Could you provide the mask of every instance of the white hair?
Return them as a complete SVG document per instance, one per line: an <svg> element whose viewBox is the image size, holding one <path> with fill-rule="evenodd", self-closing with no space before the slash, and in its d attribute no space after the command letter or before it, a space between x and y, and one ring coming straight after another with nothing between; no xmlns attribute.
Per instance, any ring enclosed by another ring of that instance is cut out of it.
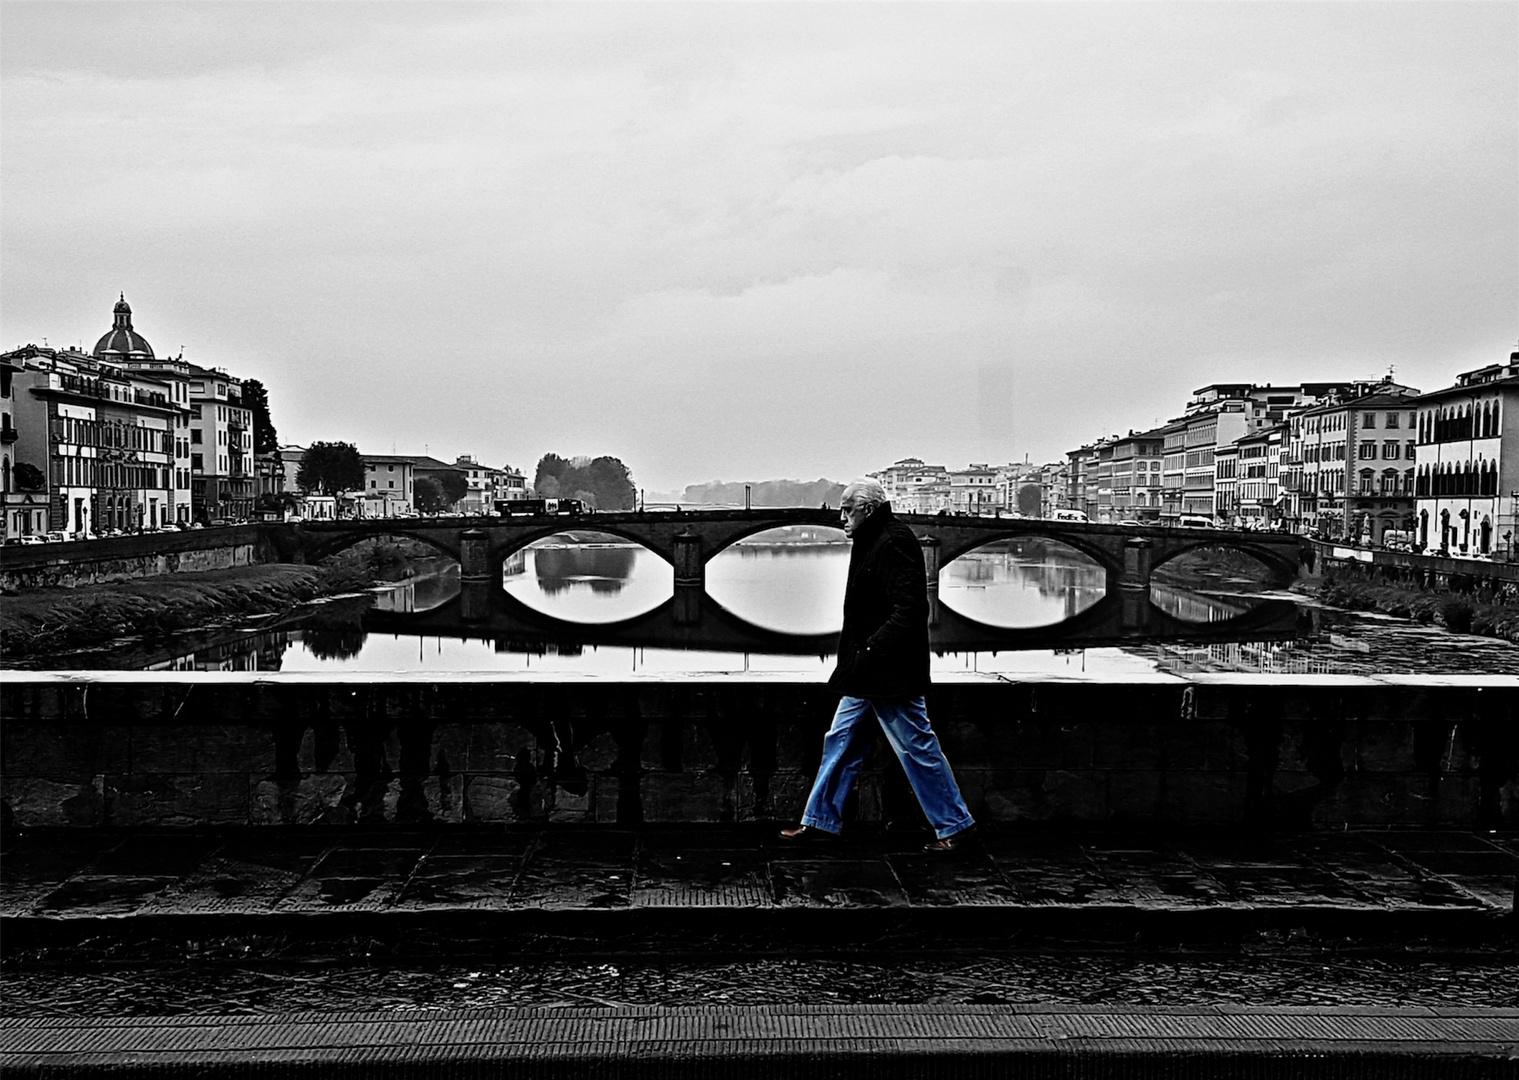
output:
<svg viewBox="0 0 1519 1080"><path fill-rule="evenodd" d="M873 479L865 478L850 483L841 495L841 505L846 504L853 500L856 505L871 511L888 501L883 487Z"/></svg>

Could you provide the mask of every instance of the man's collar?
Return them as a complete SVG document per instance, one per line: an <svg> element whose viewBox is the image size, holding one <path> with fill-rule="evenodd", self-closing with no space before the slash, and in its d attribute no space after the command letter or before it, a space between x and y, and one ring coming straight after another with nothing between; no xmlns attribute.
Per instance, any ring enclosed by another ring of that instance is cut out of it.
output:
<svg viewBox="0 0 1519 1080"><path fill-rule="evenodd" d="M891 505L888 501L877 506L855 530L854 541L872 538L885 528L894 516L891 509Z"/></svg>

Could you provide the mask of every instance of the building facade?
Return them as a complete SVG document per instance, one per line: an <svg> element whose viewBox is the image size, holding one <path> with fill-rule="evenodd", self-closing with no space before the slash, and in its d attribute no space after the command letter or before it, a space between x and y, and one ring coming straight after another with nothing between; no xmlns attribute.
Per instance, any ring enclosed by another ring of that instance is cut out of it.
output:
<svg viewBox="0 0 1519 1080"><path fill-rule="evenodd" d="M951 507L950 473L944 466L927 464L917 457L897 460L889 467L871 475L880 483L895 512L902 513L932 514Z"/></svg>
<svg viewBox="0 0 1519 1080"><path fill-rule="evenodd" d="M1236 503L1225 519L1244 528L1271 529L1284 527L1284 496L1280 482L1280 468L1284 445L1289 427L1287 423L1281 423L1249 434L1237 440L1237 479L1235 487Z"/></svg>
<svg viewBox="0 0 1519 1080"><path fill-rule="evenodd" d="M361 455L364 466L364 480L361 503L364 516L379 517L392 517L412 514L414 506L415 460L410 456L384 455Z"/></svg>
<svg viewBox="0 0 1519 1080"><path fill-rule="evenodd" d="M1145 523L1158 523L1161 513L1162 467L1164 456L1164 427L1140 433L1130 431L1128 435L1117 438L1112 445L1110 476L1110 512L1113 520L1135 520Z"/></svg>
<svg viewBox="0 0 1519 1080"><path fill-rule="evenodd" d="M1281 485L1286 496L1287 519L1295 531L1331 538L1381 544L1387 530L1404 531L1412 526L1414 507L1415 446L1414 411L1418 391L1387 381L1377 384L1355 384L1346 395L1334 395L1289 420L1289 445L1283 456Z"/></svg>
<svg viewBox="0 0 1519 1080"><path fill-rule="evenodd" d="M51 532L82 539L105 531L162 528L175 522L176 437L184 407L170 381L123 369L78 351L29 345L5 355L13 439L7 443L6 535Z"/></svg>
<svg viewBox="0 0 1519 1080"><path fill-rule="evenodd" d="M1519 351L1514 351L1506 362L1459 374L1454 386L1420 396L1413 433L1417 448L1415 468L1415 541L1426 549L1459 556L1515 558L1515 534L1519 529L1519 442Z"/></svg>

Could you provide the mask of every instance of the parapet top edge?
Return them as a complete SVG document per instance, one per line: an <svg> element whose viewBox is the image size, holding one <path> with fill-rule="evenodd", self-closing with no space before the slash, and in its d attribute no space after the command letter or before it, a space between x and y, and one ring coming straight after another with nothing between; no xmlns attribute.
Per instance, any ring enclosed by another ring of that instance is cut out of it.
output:
<svg viewBox="0 0 1519 1080"><path fill-rule="evenodd" d="M820 673L697 671L679 673L607 674L564 672L211 672L81 670L61 671L8 670L0 677L7 686L174 685L258 686L263 685L522 685L526 684L635 685L803 685L823 688L827 677ZM1375 687L1519 690L1519 675L1408 673L1365 675L1339 674L1265 674L1240 672L1091 674L1085 673L1033 673L1023 674L966 672L935 675L934 686L1116 685L1125 686L1242 686L1261 689L1276 687L1335 688Z"/></svg>

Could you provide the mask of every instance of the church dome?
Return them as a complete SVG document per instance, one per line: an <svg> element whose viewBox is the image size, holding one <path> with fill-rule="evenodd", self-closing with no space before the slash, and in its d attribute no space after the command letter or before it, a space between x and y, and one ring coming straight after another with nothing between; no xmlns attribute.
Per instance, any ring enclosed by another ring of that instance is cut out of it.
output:
<svg viewBox="0 0 1519 1080"><path fill-rule="evenodd" d="M133 330L131 318L131 310L122 293L120 301L113 308L113 326L95 345L93 354L96 358L111 361L154 359L154 352L147 340Z"/></svg>

